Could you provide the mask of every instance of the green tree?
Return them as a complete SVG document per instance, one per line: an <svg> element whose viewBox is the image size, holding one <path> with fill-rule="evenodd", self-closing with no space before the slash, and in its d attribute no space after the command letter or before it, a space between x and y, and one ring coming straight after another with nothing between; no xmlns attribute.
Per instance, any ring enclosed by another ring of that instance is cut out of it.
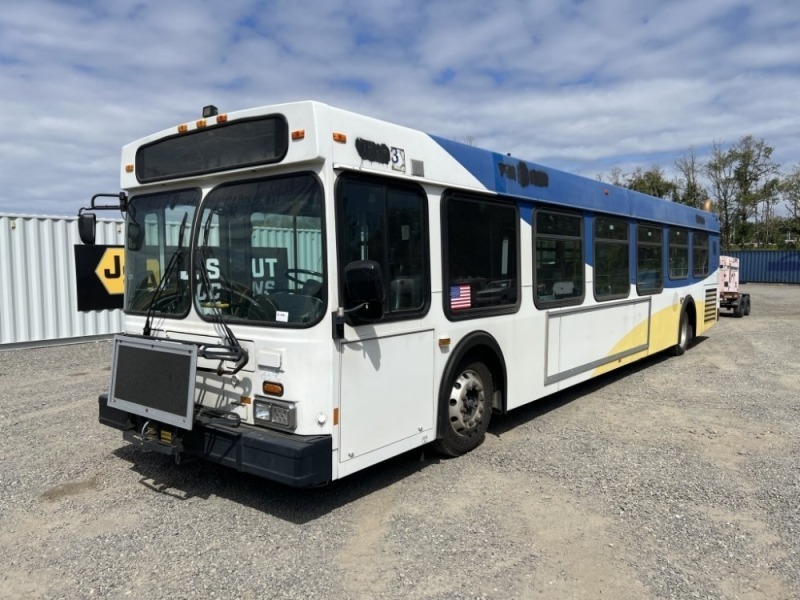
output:
<svg viewBox="0 0 800 600"><path fill-rule="evenodd" d="M699 180L702 173L702 166L697 157L694 147L690 147L688 153L675 161L675 165L683 178L678 180L676 201L697 208L703 207L704 202L708 197L708 193L704 187L700 185Z"/></svg>
<svg viewBox="0 0 800 600"><path fill-rule="evenodd" d="M624 185L630 189L654 196L670 200L675 200L678 196L678 187L676 183L667 179L662 168L654 164L649 170L645 171L639 166L633 173L627 176Z"/></svg>
<svg viewBox="0 0 800 600"><path fill-rule="evenodd" d="M724 150L722 141L715 141L712 145L710 158L702 165L702 170L710 184L710 193L720 219L722 248L729 248L735 243L734 229L736 187L735 171L736 161L731 152Z"/></svg>
<svg viewBox="0 0 800 600"><path fill-rule="evenodd" d="M785 206L789 212L789 217L786 221L785 231L787 235L784 239L791 239L796 246L800 237L800 162L792 168L791 172L783 178L780 187L780 192L784 202Z"/></svg>
<svg viewBox="0 0 800 600"><path fill-rule="evenodd" d="M800 221L800 163L798 163L787 176L786 175L781 183L780 189L785 205L793 219Z"/></svg>
<svg viewBox="0 0 800 600"><path fill-rule="evenodd" d="M738 224L743 228L751 219L754 226L752 239L744 240L760 246L767 243L771 235L774 211L778 201L780 165L772 161L773 148L763 141L748 135L741 138L729 151L735 161L734 176L736 184L736 208L740 217Z"/></svg>

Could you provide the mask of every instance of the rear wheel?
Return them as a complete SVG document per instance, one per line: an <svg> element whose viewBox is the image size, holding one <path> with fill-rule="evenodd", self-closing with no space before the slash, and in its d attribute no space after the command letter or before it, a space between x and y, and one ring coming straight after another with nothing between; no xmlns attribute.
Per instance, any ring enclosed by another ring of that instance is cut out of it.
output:
<svg viewBox="0 0 800 600"><path fill-rule="evenodd" d="M744 314L744 304L745 300L743 296L740 296L738 299L736 304L733 310L733 316L736 318L741 318Z"/></svg>
<svg viewBox="0 0 800 600"><path fill-rule="evenodd" d="M479 446L483 441L490 422L494 389L491 372L485 364L479 361L464 361L459 366L449 385L449 393L442 397L443 406L440 414L444 421L442 438L435 441L434 446L439 452L447 456L459 456Z"/></svg>
<svg viewBox="0 0 800 600"><path fill-rule="evenodd" d="M745 316L749 316L750 314L750 296L745 294L744 299L745 304L744 307L744 311L743 311Z"/></svg>
<svg viewBox="0 0 800 600"><path fill-rule="evenodd" d="M691 335L691 328L689 322L689 318L686 310L682 310L679 322L678 333L678 340L676 345L671 348L671 353L675 356L683 355L688 347L689 342Z"/></svg>

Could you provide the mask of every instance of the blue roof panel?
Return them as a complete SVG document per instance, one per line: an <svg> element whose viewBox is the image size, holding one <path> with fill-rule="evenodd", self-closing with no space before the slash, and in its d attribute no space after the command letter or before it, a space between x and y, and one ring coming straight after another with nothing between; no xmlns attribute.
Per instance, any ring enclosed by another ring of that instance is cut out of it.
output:
<svg viewBox="0 0 800 600"><path fill-rule="evenodd" d="M714 232L719 232L719 220L715 214L637 192L624 188L540 165L513 157L485 150L436 136L429 136L475 177L488 190L496 193L565 207L612 214ZM527 218L529 223L530 212L526 211Z"/></svg>

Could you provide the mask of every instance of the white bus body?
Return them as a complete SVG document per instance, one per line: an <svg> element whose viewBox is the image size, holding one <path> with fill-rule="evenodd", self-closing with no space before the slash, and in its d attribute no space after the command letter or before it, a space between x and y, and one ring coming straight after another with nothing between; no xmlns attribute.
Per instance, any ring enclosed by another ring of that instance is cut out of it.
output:
<svg viewBox="0 0 800 600"><path fill-rule="evenodd" d="M458 455L480 444L493 411L507 411L639 359L671 348L677 354L717 321L718 220L708 213L313 102L301 102L216 115L155 134L123 147L121 172L127 218L125 333L116 338L109 393L100 397L100 422L123 430L126 440L179 458L184 452L294 486L318 485L338 479L413 448L432 443L445 454Z"/></svg>

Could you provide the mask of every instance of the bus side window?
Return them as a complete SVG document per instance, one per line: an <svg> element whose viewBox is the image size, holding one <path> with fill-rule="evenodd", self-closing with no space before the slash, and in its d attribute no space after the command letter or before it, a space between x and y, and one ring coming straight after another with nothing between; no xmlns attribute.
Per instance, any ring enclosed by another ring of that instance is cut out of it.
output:
<svg viewBox="0 0 800 600"><path fill-rule="evenodd" d="M518 252L518 226L519 218L516 206L493 199L489 201L481 197L469 197L460 193L445 197L443 213L444 287L444 309L447 316L482 315L489 310L506 312L517 309L519 295Z"/></svg>
<svg viewBox="0 0 800 600"><path fill-rule="evenodd" d="M637 294L646 295L660 292L663 288L663 228L653 225L637 224Z"/></svg>
<svg viewBox="0 0 800 600"><path fill-rule="evenodd" d="M629 243L628 222L623 219L610 217L599 217L594 218L594 266L593 273L595 298L599 301L626 298L630 292Z"/></svg>
<svg viewBox="0 0 800 600"><path fill-rule="evenodd" d="M689 249L688 230L671 228L670 227L668 237L668 249L669 275L670 279L680 279L687 278L689 273Z"/></svg>
<svg viewBox="0 0 800 600"><path fill-rule="evenodd" d="M534 238L534 300L537 306L581 304L584 295L583 222L581 215L540 209L535 212L533 232Z"/></svg>
<svg viewBox="0 0 800 600"><path fill-rule="evenodd" d="M693 232L692 237L693 241L692 252L693 276L699 278L703 278L709 275L709 238L708 234L702 234L697 232Z"/></svg>

